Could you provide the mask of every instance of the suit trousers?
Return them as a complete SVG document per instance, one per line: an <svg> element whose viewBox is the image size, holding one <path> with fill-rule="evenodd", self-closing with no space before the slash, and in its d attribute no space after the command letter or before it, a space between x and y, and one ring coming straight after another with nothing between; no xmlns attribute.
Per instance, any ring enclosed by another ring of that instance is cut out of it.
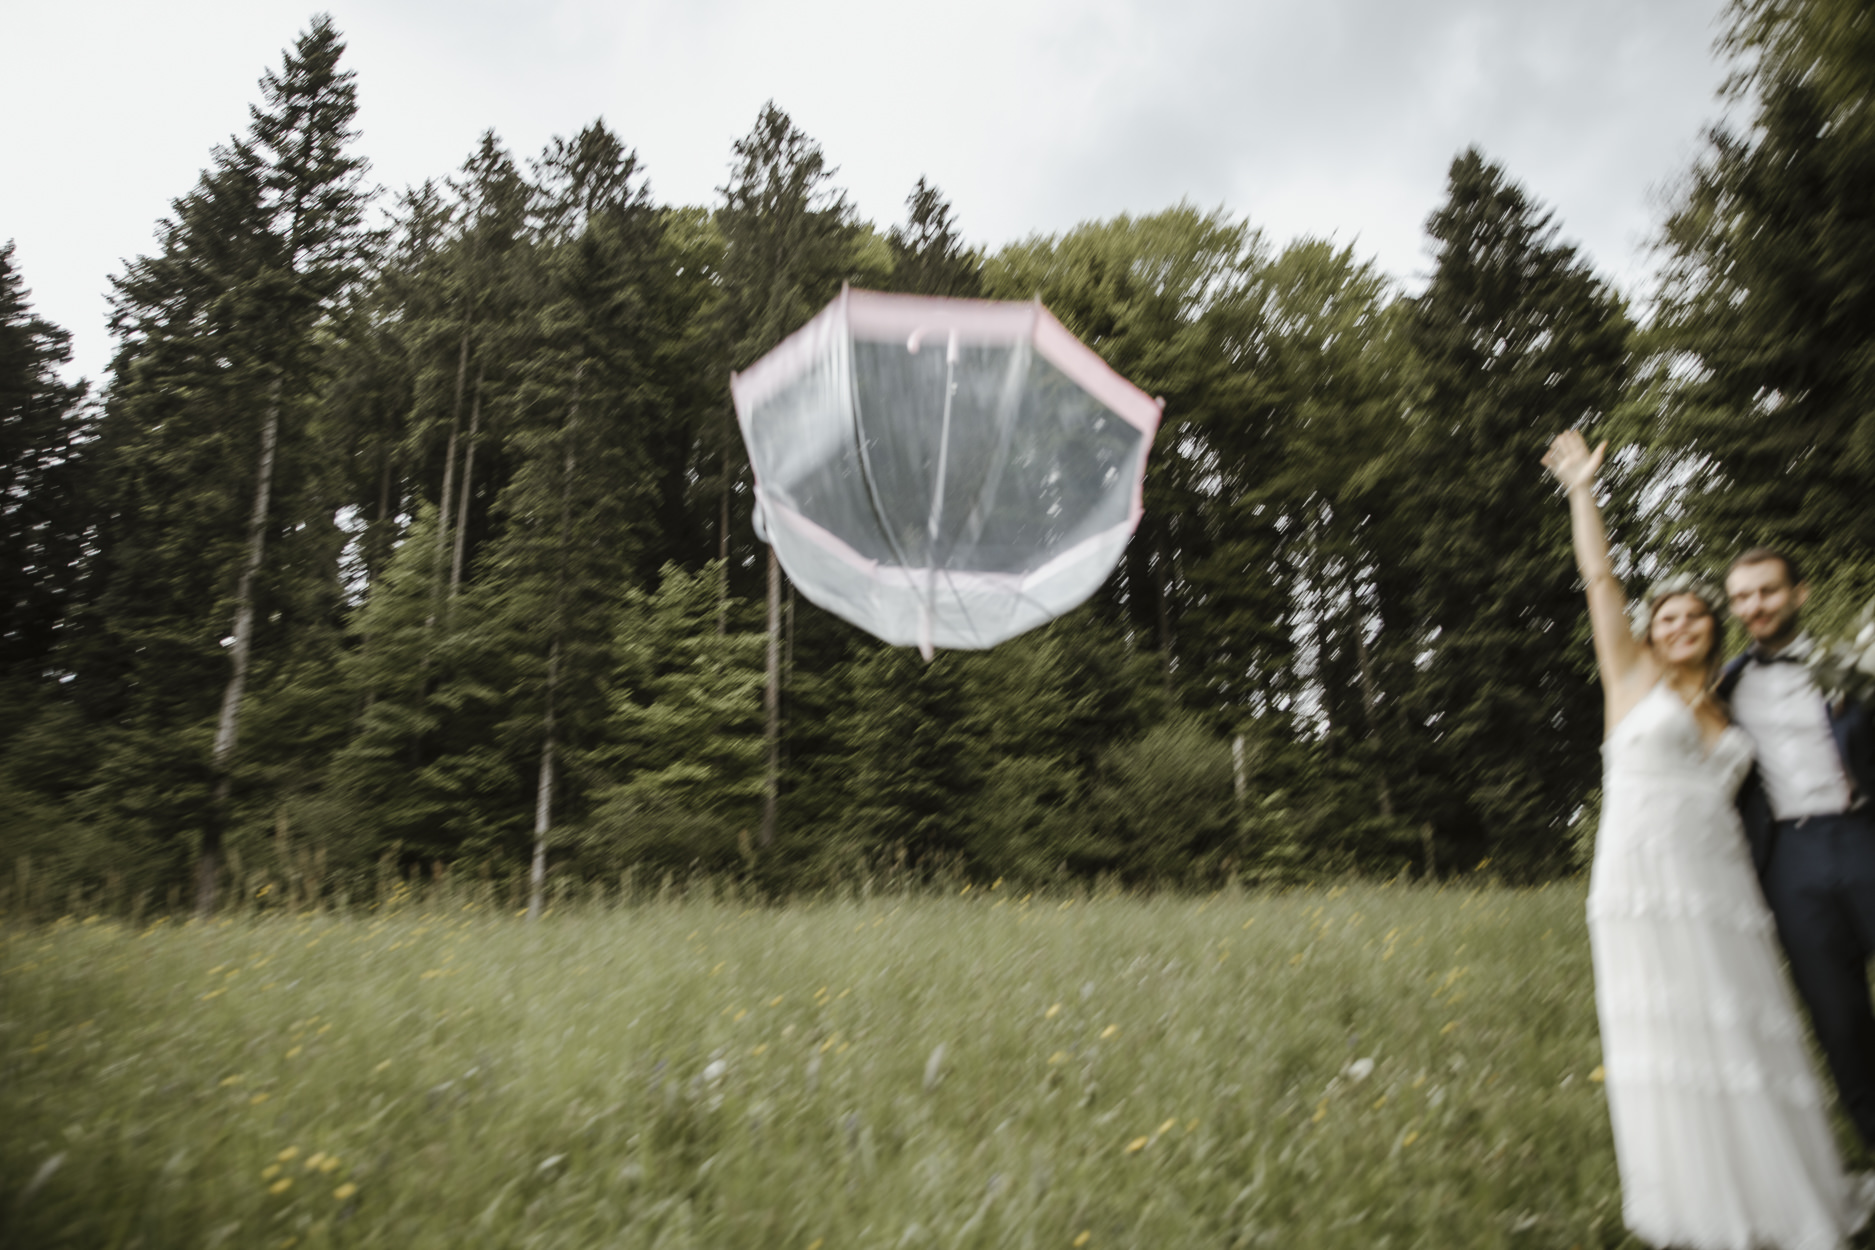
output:
<svg viewBox="0 0 1875 1250"><path fill-rule="evenodd" d="M1875 952L1875 822L1867 810L1779 822L1763 885L1799 993L1805 1003L1845 1109L1867 1148L1875 1152L1875 1012L1871 1008L1867 961Z"/></svg>

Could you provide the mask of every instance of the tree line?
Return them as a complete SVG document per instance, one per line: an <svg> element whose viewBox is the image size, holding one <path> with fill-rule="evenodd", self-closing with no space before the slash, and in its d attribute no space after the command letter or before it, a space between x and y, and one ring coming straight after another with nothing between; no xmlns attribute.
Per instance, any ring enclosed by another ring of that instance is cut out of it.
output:
<svg viewBox="0 0 1875 1250"><path fill-rule="evenodd" d="M33 314L13 244L0 251L0 579L0 805L16 899L46 889L209 906L231 886L331 895L385 870L544 886L710 873L778 894L873 877L1208 886L1342 873L1442 875L1485 868L1521 881L1568 873L1597 784L1601 710L1564 521L1537 458L1549 437L1574 424L1617 443L1608 500L1631 581L1769 540L1805 557L1844 611L1875 587L1875 386L1875 34L1854 0L1738 0L1724 45L1747 124L1713 131L1661 227L1662 276L1642 319L1563 237L1554 217L1478 150L1460 153L1427 228L1435 260L1426 288L1409 295L1351 249L1309 238L1278 245L1240 217L1183 204L982 251L965 244L952 205L922 179L886 229L859 219L820 147L771 102L734 148L715 204L658 204L630 145L600 120L524 160L488 132L456 172L385 199L368 187L341 34L319 17L261 82L260 102L113 285L114 358L98 391L60 381L69 337ZM815 312L845 284L890 291L1041 300L1119 371L1165 401L1140 528L1113 577L1083 609L991 652L918 655L881 645L794 595L751 527L752 484L725 383Z"/></svg>

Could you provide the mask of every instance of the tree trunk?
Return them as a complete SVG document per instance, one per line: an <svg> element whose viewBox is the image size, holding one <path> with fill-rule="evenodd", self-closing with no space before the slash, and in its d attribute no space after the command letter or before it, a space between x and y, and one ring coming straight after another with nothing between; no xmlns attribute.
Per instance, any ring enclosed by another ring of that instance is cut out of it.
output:
<svg viewBox="0 0 1875 1250"><path fill-rule="evenodd" d="M768 552L768 618L765 705L766 770L760 844L765 848L773 844L777 830L779 755L780 665L780 593L781 573L778 560L771 545Z"/></svg>
<svg viewBox="0 0 1875 1250"><path fill-rule="evenodd" d="M222 700L211 762L215 783L197 866L197 911L203 918L213 914L224 832L229 820L231 800L231 767L238 739L240 711L250 659L255 611L254 602L255 583L264 561L266 527L277 446L283 381L276 377L272 383L263 425L254 501L249 523L247 552L237 584L234 623L230 654L231 672Z"/></svg>
<svg viewBox="0 0 1875 1250"><path fill-rule="evenodd" d="M463 475L460 490L460 504L454 536L454 548L448 597L453 600L457 593L462 579L470 505L472 496L473 466L479 431L479 417L482 404L482 389L485 372L484 366L478 365L471 406L471 418L464 458Z"/></svg>
<svg viewBox="0 0 1875 1250"><path fill-rule="evenodd" d="M558 564L553 615L553 640L550 648L545 699L542 746L537 785L534 850L530 872L529 921L538 919L543 910L547 844L552 825L555 785L556 725L555 718L559 654L565 627L565 594L570 546L571 488L576 466L574 436L577 426L585 365L582 361L576 372L574 395L562 434L563 452L562 503L558 534Z"/></svg>
<svg viewBox="0 0 1875 1250"><path fill-rule="evenodd" d="M1162 663L1162 679L1165 693L1170 698L1174 692L1175 641L1170 608L1169 562L1163 532L1157 536L1153 565L1157 610L1159 640Z"/></svg>
<svg viewBox="0 0 1875 1250"><path fill-rule="evenodd" d="M437 606L442 600L443 585L442 572L449 553L449 519L453 490L456 449L465 394L466 376L470 342L469 331L465 328L462 335L455 389L455 399L449 437L446 448L445 472L438 507L434 568L436 580L433 589L431 613L426 621L426 629L434 627L438 615Z"/></svg>
<svg viewBox="0 0 1875 1250"><path fill-rule="evenodd" d="M560 643L556 639L550 652L543 738L539 767L534 832L535 836L530 874L530 889L527 917L529 921L538 920L543 908L547 841L551 827L555 780L555 752L556 746L554 704Z"/></svg>
<svg viewBox="0 0 1875 1250"><path fill-rule="evenodd" d="M729 503L731 485L728 453L726 446L721 456L721 488L719 506L719 549L718 558L722 568L722 575L718 609L717 636L726 636L729 599L728 565L730 508Z"/></svg>
<svg viewBox="0 0 1875 1250"><path fill-rule="evenodd" d="M1357 657L1368 730L1371 740L1379 741L1380 731L1377 688L1373 675L1364 622L1356 619L1354 626ZM1375 771L1379 809L1382 816L1391 819L1394 815L1394 807L1385 771L1376 760Z"/></svg>
<svg viewBox="0 0 1875 1250"><path fill-rule="evenodd" d="M381 464L378 502L375 517L365 546L367 593L386 569L394 546L389 528L394 461L392 453L380 447Z"/></svg>
<svg viewBox="0 0 1875 1250"><path fill-rule="evenodd" d="M381 469L378 503L375 518L367 528L365 546L366 576L365 597L369 598L387 567L392 549L391 537L389 533L390 505L393 459L389 452L380 447ZM375 681L367 681L361 700L360 715L375 703ZM360 638L360 657L367 660L372 651L372 635L366 631ZM366 674L372 671L367 662L363 667Z"/></svg>

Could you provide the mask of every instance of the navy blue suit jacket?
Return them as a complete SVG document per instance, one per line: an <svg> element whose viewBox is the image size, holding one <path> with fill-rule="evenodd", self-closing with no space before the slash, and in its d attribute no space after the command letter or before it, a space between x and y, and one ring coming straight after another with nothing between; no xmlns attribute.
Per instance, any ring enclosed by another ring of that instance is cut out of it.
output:
<svg viewBox="0 0 1875 1250"><path fill-rule="evenodd" d="M1866 799L1875 796L1875 726L1867 703L1831 700L1827 707L1830 726L1845 768L1859 797ZM1761 877L1768 871L1776 836L1774 818L1759 770L1755 764L1736 797L1755 865ZM1717 686L1717 695L1728 703L1744 668L1750 661L1749 655L1740 655L1725 665Z"/></svg>

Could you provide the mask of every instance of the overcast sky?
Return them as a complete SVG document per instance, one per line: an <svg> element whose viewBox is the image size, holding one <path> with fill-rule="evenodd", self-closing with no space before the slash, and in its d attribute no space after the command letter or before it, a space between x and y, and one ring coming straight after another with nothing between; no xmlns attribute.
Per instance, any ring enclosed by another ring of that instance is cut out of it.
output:
<svg viewBox="0 0 1875 1250"><path fill-rule="evenodd" d="M1722 0L961 0L915 5L846 0L537 0L529 5L473 0L337 0L329 6L359 80L361 144L376 183L394 189L454 170L488 127L524 158L600 115L639 155L661 202L712 203L735 141L771 97L823 148L859 211L882 226L902 218L904 196L922 174L947 193L967 237L988 247L1122 213L1148 213L1185 199L1245 216L1277 243L1304 234L1333 236L1414 288L1429 268L1422 225L1441 199L1450 158L1474 143L1555 212L1563 233L1632 296L1646 292L1648 242L1674 184L1698 153L1724 70L1712 52ZM245 126L256 83L319 8L271 0L64 0L6 5L0 19L8 66L0 91L0 240L11 239L37 311L74 333L77 373L100 376L110 351L105 293L125 258L152 250L154 224L193 183L214 145Z"/></svg>

